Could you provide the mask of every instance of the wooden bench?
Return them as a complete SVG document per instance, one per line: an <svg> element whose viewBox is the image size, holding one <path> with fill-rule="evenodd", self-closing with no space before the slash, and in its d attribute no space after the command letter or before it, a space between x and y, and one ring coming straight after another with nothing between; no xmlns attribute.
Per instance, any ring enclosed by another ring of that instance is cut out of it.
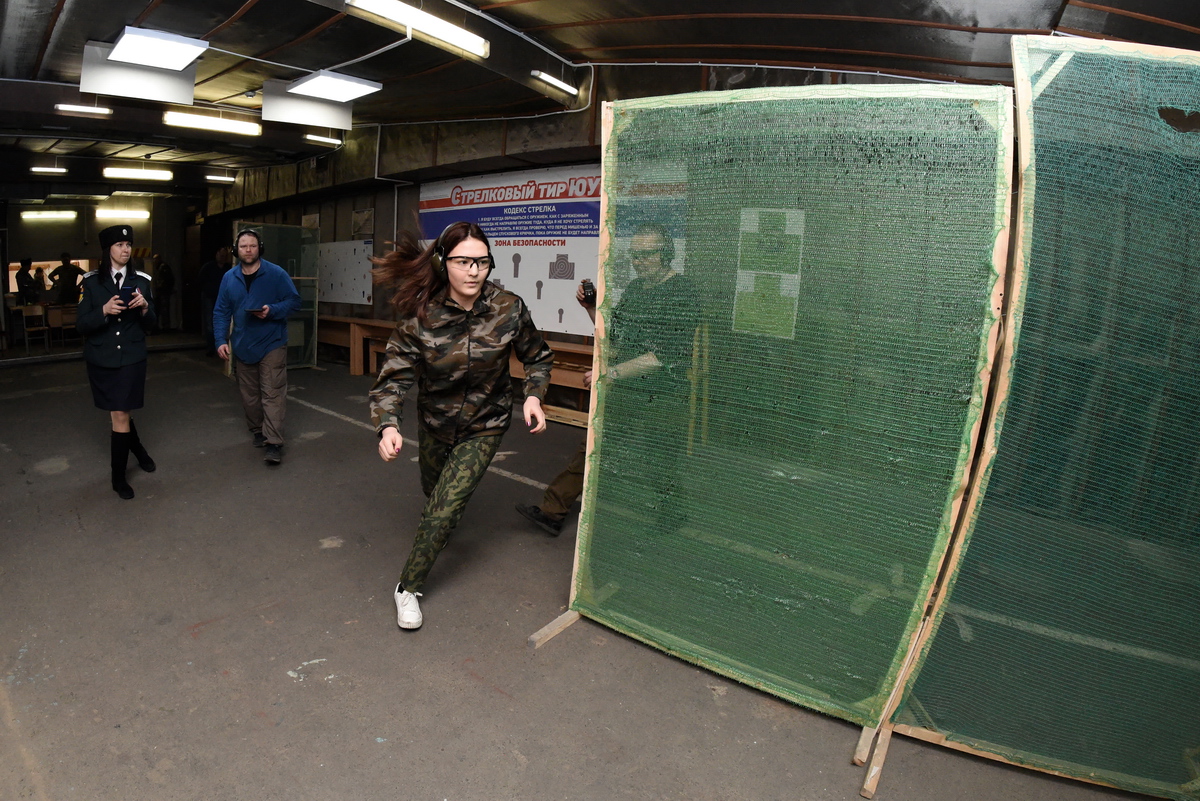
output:
<svg viewBox="0 0 1200 801"><path fill-rule="evenodd" d="M386 349L389 337L383 337L371 336L367 341L369 356L370 370L371 374L377 376L380 371L383 359Z"/></svg>
<svg viewBox="0 0 1200 801"><path fill-rule="evenodd" d="M590 390L584 383L584 374L593 368L593 345L553 340L547 339L547 343L554 352L554 362L552 366L550 380L551 385L570 387L582 391ZM546 404L545 409L547 418L554 421L586 428L588 415L587 410L575 410ZM513 377L520 379L525 377L524 365L514 355L510 357L510 372Z"/></svg>
<svg viewBox="0 0 1200 801"><path fill-rule="evenodd" d="M391 333L395 329L396 321L369 318L342 317L330 315L318 315L318 342L348 347L350 354L350 375L364 375L367 362L364 354L369 354L369 363L373 372L378 372L376 354L382 352ZM382 345L374 344L382 340Z"/></svg>
<svg viewBox="0 0 1200 801"><path fill-rule="evenodd" d="M373 375L378 375L389 338L396 325L396 321L367 318L342 317L330 315L318 315L318 342L347 347L350 353L350 375L365 375L367 367ZM592 369L593 345L551 340L546 340L555 354L549 383L582 391L587 391L583 378L586 371ZM587 412L546 405L548 419L579 426L587 426ZM514 378L525 378L524 365L513 355L510 359L510 372Z"/></svg>

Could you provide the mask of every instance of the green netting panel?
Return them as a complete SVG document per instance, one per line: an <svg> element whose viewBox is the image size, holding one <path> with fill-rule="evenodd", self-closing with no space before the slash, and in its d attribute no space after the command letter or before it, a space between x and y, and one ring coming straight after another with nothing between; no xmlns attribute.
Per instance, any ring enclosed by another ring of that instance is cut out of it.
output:
<svg viewBox="0 0 1200 801"><path fill-rule="evenodd" d="M997 277L992 254L1002 237L1009 192L1011 93L1002 87L823 87L680 96L616 103L604 150L605 198L601 359L573 608L659 648L784 697L860 723L878 724L944 549L978 414ZM663 261L676 273L656 284Z"/></svg>
<svg viewBox="0 0 1200 801"><path fill-rule="evenodd" d="M1183 133L1165 122L1200 110L1200 54L1147 56L1128 46L1036 37L1013 40L1022 115L1021 135L1032 152L1024 177L1025 297L999 446L970 541L928 658L894 721L940 731L951 738L1021 763L1173 798L1200 798L1200 378L1200 263L1196 211L1200 190L1200 133Z"/></svg>

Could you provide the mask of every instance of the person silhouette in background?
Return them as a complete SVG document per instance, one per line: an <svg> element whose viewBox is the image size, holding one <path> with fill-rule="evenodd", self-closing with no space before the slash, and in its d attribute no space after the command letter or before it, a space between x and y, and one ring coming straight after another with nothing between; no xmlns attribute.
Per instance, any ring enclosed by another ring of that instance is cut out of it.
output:
<svg viewBox="0 0 1200 801"><path fill-rule="evenodd" d="M78 304L80 297L79 279L84 275L84 271L76 264L71 262L71 255L65 251L61 256L61 264L50 273L50 279L56 294L56 303L60 305L73 305Z"/></svg>

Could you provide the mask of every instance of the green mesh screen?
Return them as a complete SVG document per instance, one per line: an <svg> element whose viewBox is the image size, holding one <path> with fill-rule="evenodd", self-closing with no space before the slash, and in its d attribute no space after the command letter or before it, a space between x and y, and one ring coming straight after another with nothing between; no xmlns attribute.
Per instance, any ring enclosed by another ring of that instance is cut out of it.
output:
<svg viewBox="0 0 1200 801"><path fill-rule="evenodd" d="M956 740L1021 763L1173 798L1200 798L1200 382L1200 263L1196 211L1200 190L1200 133L1183 133L1164 121L1200 111L1200 55L1168 60L1097 42L1036 38L1013 40L1024 140L1033 151L1024 178L1022 217L1026 227L1024 305L999 446L971 539L927 660L894 720L938 731Z"/></svg>
<svg viewBox="0 0 1200 801"><path fill-rule="evenodd" d="M856 722L877 725L943 553L979 410L986 340L993 324L994 254L1007 208L1011 94L1001 87L821 87L683 96L613 103L604 149L603 294L598 332L601 357L573 609L659 648L770 692ZM663 261L676 273L655 284Z"/></svg>

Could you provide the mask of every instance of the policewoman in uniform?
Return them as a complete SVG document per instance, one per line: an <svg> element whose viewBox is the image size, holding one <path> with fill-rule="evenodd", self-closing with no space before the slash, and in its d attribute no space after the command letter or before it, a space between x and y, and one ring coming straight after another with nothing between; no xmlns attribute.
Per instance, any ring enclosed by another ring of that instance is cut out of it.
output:
<svg viewBox="0 0 1200 801"><path fill-rule="evenodd" d="M493 262L486 234L474 223L456 222L447 227L433 244L422 250L411 232L404 231L396 250L375 262L375 282L396 288L391 303L402 317L386 346L387 359L370 393L371 414L379 437L378 452L385 462L396 460L404 441L398 429L404 396L414 382L418 385L418 459L422 488L427 500L411 551L394 592L399 628L418 629L424 621L417 598L430 569L461 517L470 498L489 465L512 418L514 395L509 369L510 355L515 355L525 366L523 417L532 434L547 428L541 404L549 383L553 353L535 326L523 299L487 280Z"/></svg>
<svg viewBox="0 0 1200 801"><path fill-rule="evenodd" d="M132 499L135 493L126 480L127 458L132 451L143 471L154 472L156 465L140 442L130 412L143 407L147 352L145 338L156 322L151 289L151 276L132 269L132 228L127 225L117 225L98 232L102 251L99 269L86 273L82 281L82 294L77 317L77 329L85 337L84 357L95 406L110 413L112 489L123 499Z"/></svg>

